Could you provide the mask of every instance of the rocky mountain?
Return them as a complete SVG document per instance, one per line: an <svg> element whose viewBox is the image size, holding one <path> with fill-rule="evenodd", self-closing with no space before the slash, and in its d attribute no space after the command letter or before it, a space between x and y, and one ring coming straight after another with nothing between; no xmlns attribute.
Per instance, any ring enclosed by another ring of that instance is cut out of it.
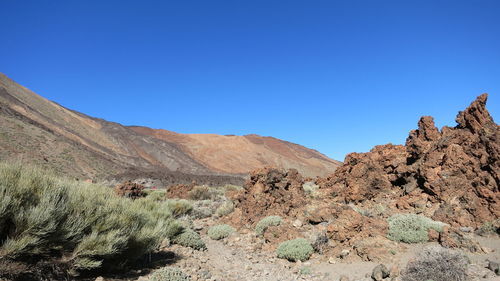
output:
<svg viewBox="0 0 500 281"><path fill-rule="evenodd" d="M233 173L246 174L253 170L267 166L282 167L288 169L293 168L298 170L302 175L310 177L321 176L325 176L328 171L332 171L341 164L341 162L333 160L314 150L292 143L271 137L264 137L257 135L247 135L243 136L229 135L203 134L181 134L161 129L157 130L144 127L129 127L134 131L141 134L154 137L157 139L178 144L180 148L194 159L212 170L227 173Z"/></svg>
<svg viewBox="0 0 500 281"><path fill-rule="evenodd" d="M194 180L200 183L242 182L242 176L257 167L272 165L284 168L295 168L305 175L312 176L320 176L335 170L339 162L328 158L316 151L294 144L272 138L256 136L185 135L162 130L155 130L143 127L130 127L89 116L66 108L42 97L13 81L0 73L0 160L15 160L45 166L61 173L82 179L93 178L108 178L114 175L119 175L124 178L131 177L151 176L168 179L167 182L190 182Z"/></svg>

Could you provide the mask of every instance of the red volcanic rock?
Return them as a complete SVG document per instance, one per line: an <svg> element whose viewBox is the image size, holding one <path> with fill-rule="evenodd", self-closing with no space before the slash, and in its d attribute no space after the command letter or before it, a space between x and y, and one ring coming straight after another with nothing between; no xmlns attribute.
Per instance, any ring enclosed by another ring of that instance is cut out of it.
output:
<svg viewBox="0 0 500 281"><path fill-rule="evenodd" d="M361 202L390 195L397 201L396 206L405 209L412 208L411 198L420 198L438 206L433 209L433 218L454 225L478 227L485 222L493 221L500 216L500 194L499 190L500 174L500 127L495 123L485 107L488 95L482 94L467 109L459 113L456 119L458 124L455 128L445 127L440 131L435 127L432 117L422 117L418 123L418 129L411 131L404 146L387 145L377 146L369 153L352 153L347 156L344 164L332 176L316 181L322 189L328 189L338 196L338 200L348 202ZM419 208L425 207L425 202L420 202Z"/></svg>
<svg viewBox="0 0 500 281"><path fill-rule="evenodd" d="M261 219L267 216L273 215L286 216L295 216L298 212L299 208L305 204L305 194L302 188L304 182L302 177L296 170L292 169L287 171L280 169L266 167L252 172L245 185L245 189L234 198L238 211L234 213L231 219L235 224L244 225L253 225Z"/></svg>
<svg viewBox="0 0 500 281"><path fill-rule="evenodd" d="M123 183L116 186L114 190L117 195L129 198L135 199L146 196L146 194L144 191L145 187L139 184L129 181L127 181Z"/></svg>
<svg viewBox="0 0 500 281"><path fill-rule="evenodd" d="M320 179L316 182L323 188L329 188L340 198L348 202L359 202L373 198L380 190L388 190L393 186L392 182L397 180L395 169L406 163L406 155L405 148L400 145L387 144L385 145L377 146L367 153L352 153L348 155L345 160L344 165L338 168L333 175L326 179Z"/></svg>
<svg viewBox="0 0 500 281"><path fill-rule="evenodd" d="M187 199L189 199L189 192L193 189L196 184L194 182L188 185L182 184L180 184L171 186L167 188L166 195L167 198Z"/></svg>

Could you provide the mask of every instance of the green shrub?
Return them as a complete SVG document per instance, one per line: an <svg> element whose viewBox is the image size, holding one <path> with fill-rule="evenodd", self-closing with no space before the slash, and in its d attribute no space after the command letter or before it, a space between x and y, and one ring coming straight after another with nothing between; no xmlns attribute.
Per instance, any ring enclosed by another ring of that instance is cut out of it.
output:
<svg viewBox="0 0 500 281"><path fill-rule="evenodd" d="M217 207L217 202L215 202L211 200L199 200L193 202L193 209L190 215L194 218L199 219L210 217L213 215Z"/></svg>
<svg viewBox="0 0 500 281"><path fill-rule="evenodd" d="M191 203L187 200L183 199L170 199L165 202L167 206L167 208L171 211L173 216L176 217L180 217L180 216L189 214L192 211L193 207Z"/></svg>
<svg viewBox="0 0 500 281"><path fill-rule="evenodd" d="M179 268L171 267L165 267L156 271L150 275L149 280L152 281L188 281L190 280L189 276L182 272Z"/></svg>
<svg viewBox="0 0 500 281"><path fill-rule="evenodd" d="M164 189L158 189L154 190L150 189L145 191L147 195L146 197L151 200L154 201L165 201L166 199L166 190Z"/></svg>
<svg viewBox="0 0 500 281"><path fill-rule="evenodd" d="M234 210L234 203L231 201L226 201L220 206L219 206L215 212L215 213L218 217L222 217L227 215L233 212Z"/></svg>
<svg viewBox="0 0 500 281"><path fill-rule="evenodd" d="M305 182L302 187L305 193L308 195L313 197L317 195L317 191L319 188L320 187L313 182Z"/></svg>
<svg viewBox="0 0 500 281"><path fill-rule="evenodd" d="M388 218L389 227L388 238L394 241L398 241L408 243L413 243L428 242L428 230L431 229L441 232L445 224L441 222L434 221L431 219L420 215L412 214L397 214Z"/></svg>
<svg viewBox="0 0 500 281"><path fill-rule="evenodd" d="M180 234L176 236L171 240L173 244L178 244L182 246L189 247L198 250L202 250L207 249L207 248L204 242L201 238L199 234L193 230L188 228L185 228Z"/></svg>
<svg viewBox="0 0 500 281"><path fill-rule="evenodd" d="M255 228L256 233L259 235L263 235L266 230L269 226L277 226L281 224L282 222L282 218L279 216L269 216L264 218L258 222Z"/></svg>
<svg viewBox="0 0 500 281"><path fill-rule="evenodd" d="M299 269L299 274L302 275L310 275L312 274L312 270L311 267L307 266L304 266Z"/></svg>
<svg viewBox="0 0 500 281"><path fill-rule="evenodd" d="M235 230L234 228L226 224L222 224L220 225L216 225L209 228L208 233L207 233L210 238L214 240L219 240L227 237L231 235Z"/></svg>
<svg viewBox="0 0 500 281"><path fill-rule="evenodd" d="M143 198L132 200L115 195L112 189L92 184L64 179L53 176L42 170L0 163L0 258L20 259L26 257L35 258L50 255L65 258L72 266L73 270L91 270L102 266L111 269L120 267L138 259L157 248L164 238L172 238L183 230L181 225L174 220L168 206Z"/></svg>
<svg viewBox="0 0 500 281"><path fill-rule="evenodd" d="M454 251L437 246L438 247L430 247L425 249L417 255L416 259L408 263L405 269L402 273L402 281L420 281L424 280L445 281L451 280L456 281L463 281L468 280L467 269L469 262L468 258L463 254L457 251Z"/></svg>
<svg viewBox="0 0 500 281"><path fill-rule="evenodd" d="M305 261L309 259L314 250L309 241L303 238L297 238L299 239L289 240L284 242L279 245L277 249L277 254L278 258L286 259L292 261Z"/></svg>
<svg viewBox="0 0 500 281"><path fill-rule="evenodd" d="M193 189L188 192L188 195L189 199L196 200L206 200L213 199L216 195L209 187L205 186L194 186Z"/></svg>

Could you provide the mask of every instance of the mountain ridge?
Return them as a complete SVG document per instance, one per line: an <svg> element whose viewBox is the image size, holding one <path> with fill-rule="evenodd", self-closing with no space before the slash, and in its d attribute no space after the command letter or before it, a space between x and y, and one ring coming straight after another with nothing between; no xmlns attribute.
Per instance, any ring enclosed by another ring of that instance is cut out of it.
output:
<svg viewBox="0 0 500 281"><path fill-rule="evenodd" d="M309 177L322 176L333 171L340 163L314 150L295 144L270 137L262 137L253 135L239 136L224 136L212 134L183 134L171 132L172 137L176 133L177 138L163 136L167 130L160 129L162 137L151 133L155 130L147 127L128 126L88 115L65 107L41 96L0 73L0 160L18 160L47 167L77 178L106 178L114 174L123 174L130 170L135 173L161 171L174 179L177 172L184 181L196 180L202 182L211 178L217 183L226 181L233 182L234 177L241 178L252 170L264 166L276 166L282 168L295 168Z"/></svg>

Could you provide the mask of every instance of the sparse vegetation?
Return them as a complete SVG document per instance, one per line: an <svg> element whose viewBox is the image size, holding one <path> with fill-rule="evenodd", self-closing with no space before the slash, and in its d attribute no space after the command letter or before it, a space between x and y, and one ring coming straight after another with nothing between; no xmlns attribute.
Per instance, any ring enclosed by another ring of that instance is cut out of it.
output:
<svg viewBox="0 0 500 281"><path fill-rule="evenodd" d="M278 258L286 259L292 261L305 261L309 259L314 250L309 241L303 238L299 238L297 239L289 240L282 243L278 246L277 250L277 254Z"/></svg>
<svg viewBox="0 0 500 281"><path fill-rule="evenodd" d="M165 204L153 202L144 198L133 200L116 196L111 189L91 184L54 177L45 171L2 163L0 167L0 257L21 260L28 257L32 259L49 255L59 257L65 256L74 271L89 270L105 266L109 269L118 268L138 259L157 248L163 238L172 238L182 231L182 226L172 218L172 213Z"/></svg>
<svg viewBox="0 0 500 281"><path fill-rule="evenodd" d="M498 234L496 235L500 234L500 228L499 228L495 225L500 225L500 220L498 220L495 222L490 221L484 223L477 229L476 233L479 235L484 236L488 236Z"/></svg>
<svg viewBox="0 0 500 281"><path fill-rule="evenodd" d="M229 201L225 201L222 205L219 206L215 212L215 213L218 217L222 217L227 215L233 212L234 210L234 204L232 201L228 200Z"/></svg>
<svg viewBox="0 0 500 281"><path fill-rule="evenodd" d="M198 250L203 250L207 248L206 245L198 233L193 230L189 228L185 228L181 233L173 238L172 239L172 243L181 245L182 246L189 247Z"/></svg>
<svg viewBox="0 0 500 281"><path fill-rule="evenodd" d="M234 185L228 184L223 187L223 188L226 192L231 191L239 191L243 189L243 187L236 185Z"/></svg>
<svg viewBox="0 0 500 281"><path fill-rule="evenodd" d="M150 281L188 281L190 280L189 276L182 272L179 268L171 267L164 267L154 272L149 278Z"/></svg>
<svg viewBox="0 0 500 281"><path fill-rule="evenodd" d="M319 253L323 253L323 252L328 245L328 241L329 241L327 234L323 232L324 233L321 233L317 234L313 241L312 246L315 251Z"/></svg>
<svg viewBox="0 0 500 281"><path fill-rule="evenodd" d="M166 199L166 190L164 189L158 189L152 190L154 189L149 189L145 191L147 198L154 201L165 201Z"/></svg>
<svg viewBox="0 0 500 281"><path fill-rule="evenodd" d="M232 234L235 230L234 228L229 225L225 224L220 224L222 225L216 225L209 228L208 233L207 233L210 238L214 240L219 240L225 238L226 238Z"/></svg>
<svg viewBox="0 0 500 281"><path fill-rule="evenodd" d="M463 281L468 280L467 273L467 267L469 262L466 256L458 251L454 251L437 246L424 249L421 253L419 253L415 260L408 263L408 264L402 275L402 281L420 281L424 280L443 281Z"/></svg>
<svg viewBox="0 0 500 281"><path fill-rule="evenodd" d="M192 211L193 207L191 203L187 200L183 199L171 199L166 201L165 201L168 208L172 213L175 217L180 217L180 216L189 214Z"/></svg>
<svg viewBox="0 0 500 281"><path fill-rule="evenodd" d="M263 235L266 230L269 226L277 226L281 224L283 220L282 219L280 216L269 216L264 218L258 222L255 228L256 233L259 235Z"/></svg>
<svg viewBox="0 0 500 281"><path fill-rule="evenodd" d="M308 275L312 274L312 270L311 267L307 266L304 266L299 269L299 274L302 275Z"/></svg>
<svg viewBox="0 0 500 281"><path fill-rule="evenodd" d="M431 219L424 216L413 214L397 214L388 218L389 227L388 238L394 241L409 243L419 243L428 241L428 230L432 229L439 232L442 232L444 224L445 223L434 221Z"/></svg>
<svg viewBox="0 0 500 281"><path fill-rule="evenodd" d="M208 200L213 199L216 195L216 193L210 188L206 186L194 186L193 189L188 192L188 198L194 200Z"/></svg>
<svg viewBox="0 0 500 281"><path fill-rule="evenodd" d="M302 187L303 187L304 192L308 195L312 197L314 197L317 195L317 191L319 188L320 187L313 182L305 182Z"/></svg>

